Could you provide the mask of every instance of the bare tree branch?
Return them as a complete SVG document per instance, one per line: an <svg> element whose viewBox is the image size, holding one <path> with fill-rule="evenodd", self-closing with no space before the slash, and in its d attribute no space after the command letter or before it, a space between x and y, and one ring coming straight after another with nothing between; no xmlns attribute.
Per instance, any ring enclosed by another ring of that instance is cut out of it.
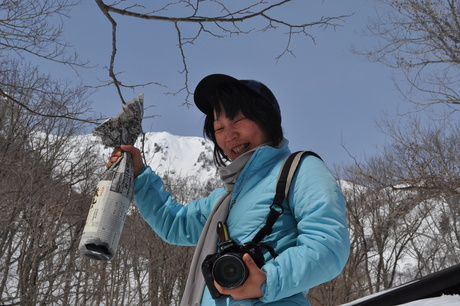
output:
<svg viewBox="0 0 460 306"><path fill-rule="evenodd" d="M0 45L0 54L12 51L22 59L27 54L66 65L84 67L87 63L79 60L76 54L67 57L67 51L70 47L63 39L63 34L62 25L58 22L59 18L66 17L72 7L73 7L79 2L75 0L65 0L61 1L54 0L50 1L3 1L0 5Z"/></svg>
<svg viewBox="0 0 460 306"><path fill-rule="evenodd" d="M186 55L184 46L195 42L200 35L206 34L216 38L222 38L228 35L247 34L257 31L275 30L279 28L287 28L287 43L284 51L276 57L277 61L286 54L294 54L290 47L294 35L304 35L314 41L314 37L306 30L312 27L327 28L340 26L340 22L350 15L331 17L322 17L317 21L295 24L283 19L279 19L271 16L276 14L275 9L288 4L291 0L266 1L262 0L252 1L248 4L241 6L214 0L210 1L196 0L180 0L168 3L156 8L154 6L159 4L151 4L147 7L136 2L121 1L107 4L102 0L95 0L102 12L108 18L112 25L112 53L109 70L109 75L112 80L111 84L115 84L121 98L120 87L124 86L118 79L114 69L116 49L117 51L116 32L117 25L110 13L114 14L153 21L168 22L173 24L177 34L179 51L182 59L183 68L179 73L184 74L185 86L172 94L186 92L184 105L189 106L191 93L188 83L188 71ZM189 38L183 36L179 25L183 23L192 23L197 25L196 34ZM256 20L261 22L259 28L244 29L240 26L246 23L250 20Z"/></svg>
<svg viewBox="0 0 460 306"><path fill-rule="evenodd" d="M83 114L83 113L76 114L74 113L67 113L59 115L57 114L52 114L40 112L33 109L29 107L28 106L12 96L6 93L0 88L0 96L3 97L3 100L7 100L11 101L20 106L26 110L30 113L34 115L37 115L41 117L54 118L70 119L71 120L87 123L97 124L98 122L97 121L93 121L86 119L81 119L75 116Z"/></svg>
<svg viewBox="0 0 460 306"><path fill-rule="evenodd" d="M3 102L7 100L20 106L32 114L49 118L53 117L58 118L73 119L77 121L94 123L89 119L80 119L81 112L66 112L64 105L60 108L58 113L53 113L48 110L41 110L31 107L31 101L22 100L15 95L18 90L38 93L43 97L56 97L58 94L52 86L47 86L42 82L38 81L29 88L21 88L20 83L9 83L19 81L12 76L18 75L20 67L33 74L38 79L47 80L52 84L57 84L46 77L38 77L35 70L19 64L29 62L30 58L38 58L69 66L73 69L88 67L86 62L80 60L76 53L69 52L71 47L63 38L62 18L66 18L71 8L78 4L78 0L51 0L49 1L4 1L0 3L0 55L2 59L0 74L0 98ZM33 76L23 75L24 80ZM11 63L16 63L16 67L11 67ZM56 102L56 106L60 103Z"/></svg>
<svg viewBox="0 0 460 306"><path fill-rule="evenodd" d="M395 82L398 88L406 99L423 109L428 106L439 104L450 106L457 111L460 104L460 90L459 86L460 76L458 69L460 62L460 0L437 0L433 1L415 0L377 0L385 6L386 10L368 27L368 34L381 38L381 43L371 50L357 51L355 52L368 56L372 60L400 70L410 89L403 91L397 80Z"/></svg>
<svg viewBox="0 0 460 306"><path fill-rule="evenodd" d="M88 90L82 86L76 86L60 80L54 80L48 75L41 74L36 66L24 64L11 60L5 60L0 63L0 103L5 107L15 104L31 114L44 118L54 118L67 119L83 123L97 123L101 118L95 119L87 118L89 109L87 100Z"/></svg>

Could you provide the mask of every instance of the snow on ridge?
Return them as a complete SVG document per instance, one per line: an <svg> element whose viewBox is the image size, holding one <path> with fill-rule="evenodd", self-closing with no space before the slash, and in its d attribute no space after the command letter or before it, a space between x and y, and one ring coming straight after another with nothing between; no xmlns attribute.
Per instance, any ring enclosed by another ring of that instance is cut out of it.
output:
<svg viewBox="0 0 460 306"><path fill-rule="evenodd" d="M188 136L178 136L165 132L147 132L144 137L140 136L134 146L144 152L146 164L152 168L158 175L163 176L167 175L171 178L178 177L184 178L191 177L195 178L204 183L205 182L216 179L217 169L213 162L213 146L212 142L202 137ZM93 151L102 162L101 166L102 168L114 148L105 148L98 137L88 133L88 135L75 136L75 141L80 142L83 147L85 143L97 143L94 147Z"/></svg>
<svg viewBox="0 0 460 306"><path fill-rule="evenodd" d="M144 137L140 136L135 144L135 146L145 153L145 163L160 176L167 176L171 179L178 178L192 178L204 183L219 180L217 174L217 169L213 161L213 146L212 142L202 137L184 136L179 136L173 135L167 132L147 132ZM58 171L64 171L83 158L95 159L100 163L100 167L96 175L100 174L104 171L106 163L114 148L104 146L100 138L92 134L85 135L78 135L69 137L66 141L71 148L60 165ZM45 138L49 138L51 142L58 141L58 137L38 132L31 136L32 139L31 146L39 146Z"/></svg>
<svg viewBox="0 0 460 306"><path fill-rule="evenodd" d="M176 136L166 132L150 132L145 134L144 142L141 138L137 141L136 146L144 151L147 164L157 173L161 175L169 175L182 177L195 176L202 181L206 181L216 176L216 168L213 162L213 144L208 140L201 137L187 136Z"/></svg>

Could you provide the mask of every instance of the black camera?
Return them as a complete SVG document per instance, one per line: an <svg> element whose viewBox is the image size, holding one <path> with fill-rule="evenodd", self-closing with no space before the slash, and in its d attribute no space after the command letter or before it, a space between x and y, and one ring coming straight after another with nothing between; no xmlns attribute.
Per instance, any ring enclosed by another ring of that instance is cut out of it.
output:
<svg viewBox="0 0 460 306"><path fill-rule="evenodd" d="M216 253L208 255L202 263L202 272L206 283L213 299L216 299L222 296L214 285L214 279L222 288L233 289L239 287L245 282L248 277L249 273L248 269L242 259L244 254L248 253L252 258L258 267L261 268L265 263L263 255L258 245L252 241L239 246L233 239L222 242L219 246L219 251Z"/></svg>

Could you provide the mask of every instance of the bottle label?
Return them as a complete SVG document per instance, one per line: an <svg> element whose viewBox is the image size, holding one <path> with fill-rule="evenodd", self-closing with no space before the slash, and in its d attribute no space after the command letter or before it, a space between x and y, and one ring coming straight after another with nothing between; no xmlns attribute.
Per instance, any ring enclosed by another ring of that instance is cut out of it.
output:
<svg viewBox="0 0 460 306"><path fill-rule="evenodd" d="M79 248L81 253L95 259L102 260L111 260L117 249L123 227L133 194L134 189L131 157L129 153L123 152L123 158L119 158L117 162L111 165L104 173L96 188L91 204L81 238Z"/></svg>
<svg viewBox="0 0 460 306"><path fill-rule="evenodd" d="M109 197L110 193L111 181L101 180L98 184L96 188L95 192L88 215L85 226L84 231L87 232L97 232L104 210L106 204L109 203Z"/></svg>

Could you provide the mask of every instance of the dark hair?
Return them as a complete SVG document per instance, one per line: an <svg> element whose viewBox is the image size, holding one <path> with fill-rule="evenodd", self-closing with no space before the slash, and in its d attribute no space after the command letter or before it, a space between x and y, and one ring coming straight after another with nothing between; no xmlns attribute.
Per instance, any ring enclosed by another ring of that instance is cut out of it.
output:
<svg viewBox="0 0 460 306"><path fill-rule="evenodd" d="M224 111L228 119L233 119L240 111L248 119L257 123L265 133L272 146L278 146L283 139L283 132L281 124L281 117L279 111L274 106L261 96L255 93L243 85L235 83L227 83L216 86L212 94L206 98L213 102L213 109L218 117ZM214 116L213 112L208 112L205 119L203 131L204 135L214 143L214 151L213 156L215 164L219 166L224 166L229 159L218 145L214 133Z"/></svg>

